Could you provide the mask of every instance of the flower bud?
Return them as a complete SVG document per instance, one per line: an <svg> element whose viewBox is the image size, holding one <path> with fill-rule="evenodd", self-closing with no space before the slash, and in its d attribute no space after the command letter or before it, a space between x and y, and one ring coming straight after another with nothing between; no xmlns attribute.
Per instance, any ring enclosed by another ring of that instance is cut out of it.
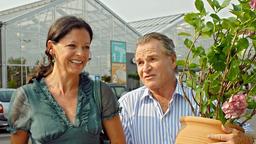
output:
<svg viewBox="0 0 256 144"><path fill-rule="evenodd" d="M231 118L232 119L240 117L245 111L247 107L246 96L246 94L237 94L230 97L230 99L223 104L222 109L225 114L225 118L227 119Z"/></svg>
<svg viewBox="0 0 256 144"><path fill-rule="evenodd" d="M250 3L250 7L255 10L256 8L256 0L251 0Z"/></svg>

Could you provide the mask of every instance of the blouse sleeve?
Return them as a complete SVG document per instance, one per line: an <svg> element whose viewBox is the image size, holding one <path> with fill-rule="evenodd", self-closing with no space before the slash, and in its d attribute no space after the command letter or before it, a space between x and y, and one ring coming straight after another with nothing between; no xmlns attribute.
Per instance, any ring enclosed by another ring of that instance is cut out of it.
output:
<svg viewBox="0 0 256 144"><path fill-rule="evenodd" d="M9 126L8 130L12 133L14 133L18 130L22 130L29 131L30 127L30 117L31 109L29 105L28 100L23 88L21 88L23 87L19 88L13 93L10 104L8 114L8 122Z"/></svg>
<svg viewBox="0 0 256 144"><path fill-rule="evenodd" d="M109 119L119 114L119 103L117 102L117 98L116 98L111 89L107 84L102 82L101 84L102 100L102 113L103 119Z"/></svg>

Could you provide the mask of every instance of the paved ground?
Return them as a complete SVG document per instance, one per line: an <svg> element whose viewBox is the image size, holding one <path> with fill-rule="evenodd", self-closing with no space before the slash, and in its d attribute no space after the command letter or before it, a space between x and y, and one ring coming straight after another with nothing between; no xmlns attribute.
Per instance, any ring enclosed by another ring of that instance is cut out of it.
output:
<svg viewBox="0 0 256 144"><path fill-rule="evenodd" d="M10 139L9 141L10 137L9 139L9 134L4 132L0 131L0 144L10 144Z"/></svg>

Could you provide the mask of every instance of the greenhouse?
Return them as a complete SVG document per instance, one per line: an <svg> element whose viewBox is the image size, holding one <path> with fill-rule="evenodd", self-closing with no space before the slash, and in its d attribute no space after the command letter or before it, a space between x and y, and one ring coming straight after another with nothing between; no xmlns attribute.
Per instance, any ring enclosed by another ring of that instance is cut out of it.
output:
<svg viewBox="0 0 256 144"><path fill-rule="evenodd" d="M111 52L111 48L115 43L110 42L116 42L122 44L125 51L125 53L134 53L136 40L141 35L131 27L117 15L114 13L98 0L42 0L37 2L6 10L0 12L0 33L1 31L0 39L1 55L0 87L17 87L26 83L27 78L36 65L44 58L45 42L49 26L59 17L67 15L74 15L83 18L91 25L94 32L94 38L91 46L92 60L87 65L85 71L88 71L90 74L100 76L107 75L111 76L111 70L113 54Z"/></svg>
<svg viewBox="0 0 256 144"><path fill-rule="evenodd" d="M141 20L137 21L129 22L129 25L136 29L139 33L143 35L150 32L157 32L162 33L166 35L171 38L174 42L176 51L177 59L183 59L188 51L184 44L185 37L178 34L182 32L193 33L193 28L183 20L184 14L184 13L181 14L171 15L153 18ZM203 46L206 47L213 42L208 38L204 38L206 39L201 39L197 41Z"/></svg>

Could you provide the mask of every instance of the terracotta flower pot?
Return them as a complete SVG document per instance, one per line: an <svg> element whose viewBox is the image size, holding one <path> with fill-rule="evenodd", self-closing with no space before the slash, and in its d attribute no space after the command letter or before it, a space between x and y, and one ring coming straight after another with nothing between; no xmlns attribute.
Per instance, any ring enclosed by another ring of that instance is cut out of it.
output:
<svg viewBox="0 0 256 144"><path fill-rule="evenodd" d="M208 138L208 135L211 134L224 134L224 133L221 128L222 123L218 120L211 119L207 118L197 117L189 116L185 116L187 117L182 117L180 120L181 124L181 128L176 138L176 144L205 144L215 142L219 142ZM239 127L234 125L230 126L229 124L229 127L236 128L240 130L242 130L241 128L237 128Z"/></svg>

